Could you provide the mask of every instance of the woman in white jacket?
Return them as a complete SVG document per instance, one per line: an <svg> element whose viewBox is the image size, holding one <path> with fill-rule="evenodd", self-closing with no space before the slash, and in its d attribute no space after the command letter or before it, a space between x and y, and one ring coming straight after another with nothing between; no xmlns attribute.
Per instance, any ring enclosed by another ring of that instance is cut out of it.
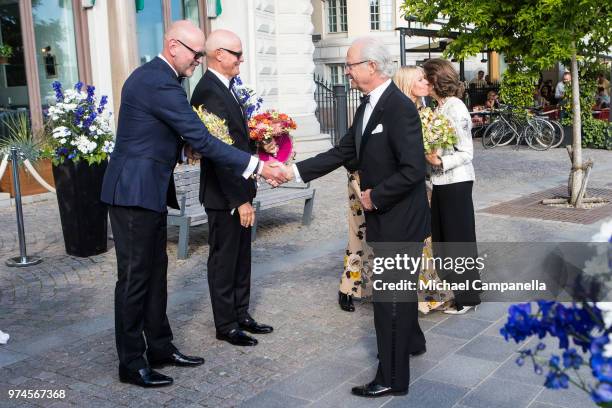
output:
<svg viewBox="0 0 612 408"><path fill-rule="evenodd" d="M437 102L437 110L449 119L455 129L458 141L453 147L426 155L427 160L433 168L431 179L433 185L431 202L432 220L432 238L434 245L434 256L445 258L477 257L474 211L472 197L472 192L475 175L472 163L473 149L471 130L471 120L468 110L460 98L464 91L457 72L449 62L441 59L429 59L423 67L431 89L430 94ZM452 314L463 314L481 302L477 291L469 290L454 291L455 307L444 312ZM448 282L459 283L466 282L469 288L474 280L480 279L478 270L474 268L464 271L457 268L447 268L439 275Z"/></svg>

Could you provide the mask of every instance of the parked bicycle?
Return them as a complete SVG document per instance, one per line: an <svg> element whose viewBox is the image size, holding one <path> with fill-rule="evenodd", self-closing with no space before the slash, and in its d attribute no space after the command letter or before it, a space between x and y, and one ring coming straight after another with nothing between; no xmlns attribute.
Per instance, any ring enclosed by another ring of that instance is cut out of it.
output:
<svg viewBox="0 0 612 408"><path fill-rule="evenodd" d="M557 131L553 124L546 118L539 116L528 110L522 109L518 110L508 105L503 105L496 113L490 124L485 129L482 139L483 148L491 148L497 146L505 146L515 141L517 150L523 140L531 148L535 150L546 150L553 146L557 140Z"/></svg>

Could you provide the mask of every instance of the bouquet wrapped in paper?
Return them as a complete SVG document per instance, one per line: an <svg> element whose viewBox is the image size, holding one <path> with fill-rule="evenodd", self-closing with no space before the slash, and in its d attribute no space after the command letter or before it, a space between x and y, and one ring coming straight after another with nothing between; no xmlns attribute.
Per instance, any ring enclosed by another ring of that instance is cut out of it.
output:
<svg viewBox="0 0 612 408"><path fill-rule="evenodd" d="M198 107L193 107L193 109L211 134L218 139L227 144L232 145L234 142L229 133L228 127L224 119L222 119L212 113L208 111L201 105Z"/></svg>
<svg viewBox="0 0 612 408"><path fill-rule="evenodd" d="M457 143L457 137L456 132L449 119L440 113L429 108L424 108L419 111L422 125L422 131L425 153L431 153L441 149L450 148Z"/></svg>
<svg viewBox="0 0 612 408"><path fill-rule="evenodd" d="M263 161L274 160L285 163L293 157L293 143L289 132L297 128L295 121L286 114L273 110L269 110L254 116L248 121L250 139L258 143L259 156Z"/></svg>

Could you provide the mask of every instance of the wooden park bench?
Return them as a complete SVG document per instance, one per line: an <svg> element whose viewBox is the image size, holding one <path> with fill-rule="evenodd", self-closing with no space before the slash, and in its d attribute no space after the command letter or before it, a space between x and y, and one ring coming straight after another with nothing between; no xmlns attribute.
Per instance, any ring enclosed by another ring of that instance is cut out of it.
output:
<svg viewBox="0 0 612 408"><path fill-rule="evenodd" d="M189 233L190 227L208 223L207 215L199 200L200 164L195 165L181 165L175 170L174 177L180 210L168 208L168 225L179 226L179 238L177 255L178 259L186 259L188 255ZM302 225L309 225L312 217L315 189L310 188L310 183L306 184L293 182L285 184L277 188L271 188L267 183L262 182L259 187L253 203L257 214L255 224L252 228L252 241L256 239L257 222L260 211L284 205L295 200L304 200L304 207L302 219Z"/></svg>

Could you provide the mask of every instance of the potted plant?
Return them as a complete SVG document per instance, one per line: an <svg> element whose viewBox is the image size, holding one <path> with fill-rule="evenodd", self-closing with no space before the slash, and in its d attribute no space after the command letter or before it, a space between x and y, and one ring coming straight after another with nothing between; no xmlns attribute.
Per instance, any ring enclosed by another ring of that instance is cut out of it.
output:
<svg viewBox="0 0 612 408"><path fill-rule="evenodd" d="M95 96L95 88L91 86L84 87L83 83L79 82L71 89L63 90L61 83L57 82L52 83L56 96L56 104L50 107L48 113L48 128L50 133L45 151L52 159L57 196L66 250L68 254L81 257L86 257L102 253L107 250L107 207L100 200L102 182L109 156L114 148L114 137L110 122L110 113L105 112L108 97L102 96L98 102Z"/></svg>
<svg viewBox="0 0 612 408"><path fill-rule="evenodd" d="M0 140L0 160L11 154L9 153L12 146L17 147L22 154L23 160L21 164L25 164L25 166L20 166L20 184L22 196L26 196L43 193L51 189L54 183L51 168L51 160L46 158L42 157L41 146L41 135L33 133L30 126L28 115L26 112L18 112L9 116L2 121L8 132L8 137L4 139ZM0 192L8 192L14 197L12 174L12 163L9 163L3 175L0 175ZM35 171L28 171L28 168Z"/></svg>
<svg viewBox="0 0 612 408"><path fill-rule="evenodd" d="M13 50L11 46L7 44L0 44L0 65L8 64L8 59L12 56L13 52Z"/></svg>

